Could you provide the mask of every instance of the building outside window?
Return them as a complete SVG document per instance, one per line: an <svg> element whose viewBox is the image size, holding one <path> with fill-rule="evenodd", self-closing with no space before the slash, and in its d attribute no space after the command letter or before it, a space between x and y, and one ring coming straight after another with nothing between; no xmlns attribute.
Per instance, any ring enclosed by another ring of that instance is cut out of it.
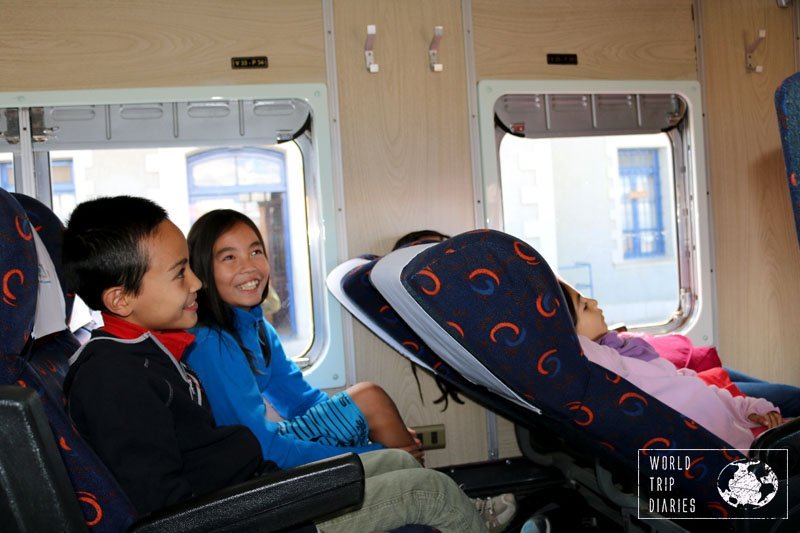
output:
<svg viewBox="0 0 800 533"><path fill-rule="evenodd" d="M624 260L661 257L665 255L665 238L661 192L661 182L659 166L658 149L622 149L618 150L619 174L622 189L623 233Z"/></svg>
<svg viewBox="0 0 800 533"><path fill-rule="evenodd" d="M73 167L73 163L72 159L52 159L50 169L53 209L57 213L70 213L77 204Z"/></svg>
<svg viewBox="0 0 800 533"><path fill-rule="evenodd" d="M0 188L10 192L15 192L14 178L13 163L9 161L0 161Z"/></svg>

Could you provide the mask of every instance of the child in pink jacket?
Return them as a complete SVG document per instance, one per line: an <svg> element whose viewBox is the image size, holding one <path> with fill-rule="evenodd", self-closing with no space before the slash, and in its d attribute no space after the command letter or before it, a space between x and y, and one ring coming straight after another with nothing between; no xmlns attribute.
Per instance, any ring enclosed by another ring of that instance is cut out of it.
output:
<svg viewBox="0 0 800 533"><path fill-rule="evenodd" d="M584 355L591 361L617 374L670 407L693 420L722 439L741 451L749 449L754 437L753 429L772 428L784 422L778 409L767 400L745 396L732 396L728 391L706 383L697 377L696 372L688 369L678 369L669 361L660 357L651 346L649 353L647 343L642 339L636 339L639 355L623 357L613 348L595 342L609 331L596 300L585 297L565 283L561 283Z"/></svg>

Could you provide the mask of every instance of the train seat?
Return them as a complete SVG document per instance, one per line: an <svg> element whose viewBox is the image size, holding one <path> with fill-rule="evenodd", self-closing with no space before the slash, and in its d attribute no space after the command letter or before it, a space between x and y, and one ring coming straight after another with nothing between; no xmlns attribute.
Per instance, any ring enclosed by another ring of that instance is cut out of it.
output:
<svg viewBox="0 0 800 533"><path fill-rule="evenodd" d="M618 376L612 375L583 357L554 274L533 249L510 236L495 231L478 231L457 236L441 244L401 249L381 259L356 259L332 274L331 285L340 285L346 307L357 307L373 316L370 322L383 330L380 336L394 338L393 347L420 356L418 341L403 342L393 317L398 316L425 347L428 366L435 369L450 368L468 388L484 391L481 398L491 397L494 411L511 419L532 442L520 442L521 449L536 460L549 460L541 455L541 434L557 435L559 449L577 457L578 464L595 461L599 469L606 469L623 488L636 493L636 459L639 448L712 448L692 468L689 475L695 479L718 471L740 455L720 439ZM723 503L714 483L684 483L680 490L700 501L707 517L716 517L727 514L731 508ZM630 507L631 499L608 494ZM604 491L602 478L593 480ZM382 292L375 295L373 284Z"/></svg>
<svg viewBox="0 0 800 533"><path fill-rule="evenodd" d="M800 241L800 186L798 182L800 178L800 71L785 79L777 89L775 95L775 104L777 113L780 136L782 144L790 198L793 211L795 227L798 238Z"/></svg>
<svg viewBox="0 0 800 533"><path fill-rule="evenodd" d="M358 505L363 497L363 469L357 456L350 454L293 469L272 473L242 484L189 500L144 517L137 517L132 506L107 469L77 433L67 414L60 387L46 386L45 381L58 379L58 372L43 373L29 362L39 349L50 350L49 355L65 357L46 342L65 327L65 305L53 313L63 295L59 283L39 283L48 280L40 270L54 269L53 263L46 267L48 253L19 203L6 191L0 190L0 271L3 281L3 298L0 304L0 494L0 522L11 531L43 531L57 529L63 531L191 531L225 529L241 531L302 527L315 531L311 521Z"/></svg>

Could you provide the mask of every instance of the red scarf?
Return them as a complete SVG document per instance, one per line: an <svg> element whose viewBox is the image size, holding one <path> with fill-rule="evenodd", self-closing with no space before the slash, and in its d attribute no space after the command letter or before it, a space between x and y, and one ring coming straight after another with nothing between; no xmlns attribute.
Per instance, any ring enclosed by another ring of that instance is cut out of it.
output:
<svg viewBox="0 0 800 533"><path fill-rule="evenodd" d="M106 313L102 313L104 324L101 330L121 339L130 340L138 338L148 332L150 333L166 347L176 360L180 360L185 350L194 340L195 336L183 330L168 330L160 332L148 330L118 317Z"/></svg>

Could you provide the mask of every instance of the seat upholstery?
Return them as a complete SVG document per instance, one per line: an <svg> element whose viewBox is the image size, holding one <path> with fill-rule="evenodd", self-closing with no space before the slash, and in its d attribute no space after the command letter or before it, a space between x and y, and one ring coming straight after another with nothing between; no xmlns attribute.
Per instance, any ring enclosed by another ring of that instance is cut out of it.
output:
<svg viewBox="0 0 800 533"><path fill-rule="evenodd" d="M34 321L38 284L36 250L32 238L32 228L24 212L17 202L3 190L0 194L0 251L0 274L2 281L2 301L0 301L0 354L11 354L16 355L22 353L30 337Z"/></svg>
<svg viewBox="0 0 800 533"><path fill-rule="evenodd" d="M68 358L79 347L80 343L67 326L74 301L74 294L69 291L63 273L61 261L63 242L64 225L48 206L33 198L19 193L11 193L25 211L31 225L45 246L54 265L63 294L66 315L64 330L48 335L46 339L35 341L26 358L28 362L39 375L44 386L48 388L53 398L63 400L62 385L69 367Z"/></svg>
<svg viewBox="0 0 800 533"><path fill-rule="evenodd" d="M46 247L55 267L64 295L66 307L66 317L69 321L74 300L74 294L69 291L63 273L61 262L63 242L64 225L51 209L35 198L19 193L11 193L25 211L31 225L36 231Z"/></svg>
<svg viewBox="0 0 800 533"><path fill-rule="evenodd" d="M614 466L624 465L629 478L635 478L637 450L659 448L711 448L690 470L691 483L679 481L684 491L702 502L701 511L711 518L728 512L713 483L697 483L742 455L723 441L638 388L583 357L566 304L554 275L540 255L526 244L510 236L494 231L469 232L420 251L395 252L412 257L396 275L395 288L385 291L382 264L390 259L381 259L370 278L390 304L431 349L459 373L493 390L499 415L516 410L522 401L529 409L527 418L515 417L513 421L535 431L550 427L574 438L562 442L568 448L589 448L600 458L610 458ZM415 322L414 314L431 317L425 324ZM407 293L406 301L397 301L398 286ZM513 391L514 397L506 396L505 389Z"/></svg>
<svg viewBox="0 0 800 533"><path fill-rule="evenodd" d="M775 104L777 113L779 129L782 144L790 198L793 211L795 227L798 238L800 241L800 186L797 182L800 178L800 71L785 79L777 89L775 95Z"/></svg>

